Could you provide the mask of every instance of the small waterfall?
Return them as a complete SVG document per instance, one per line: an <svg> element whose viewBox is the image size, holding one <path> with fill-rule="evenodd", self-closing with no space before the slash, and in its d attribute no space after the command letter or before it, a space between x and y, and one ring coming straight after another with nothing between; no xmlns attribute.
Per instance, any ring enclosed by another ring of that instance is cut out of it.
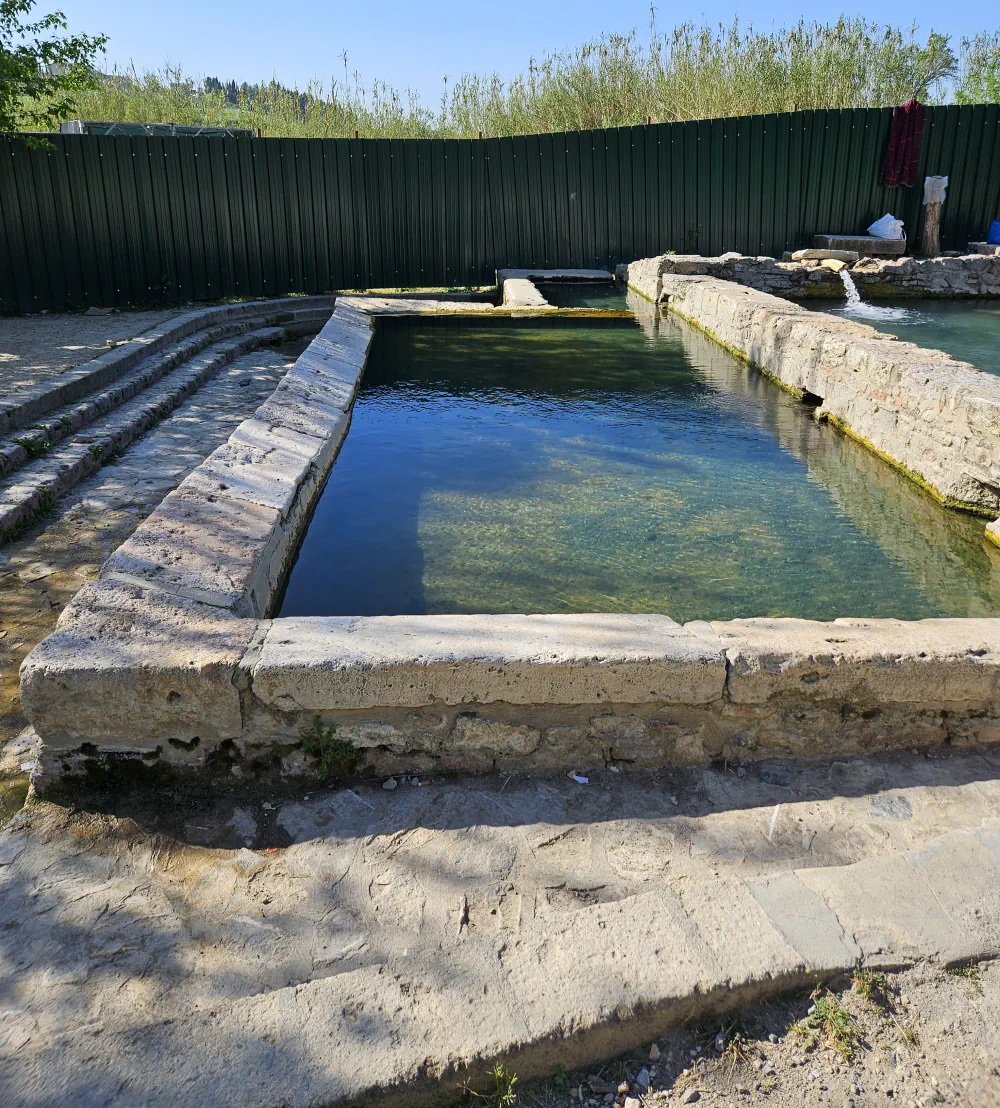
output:
<svg viewBox="0 0 1000 1108"><path fill-rule="evenodd" d="M855 310L861 307L863 303L859 292L846 267L838 272L845 288L846 296L845 311Z"/></svg>
<svg viewBox="0 0 1000 1108"><path fill-rule="evenodd" d="M844 286L846 295L845 306L834 311L854 318L888 322L909 320L917 315L912 309L872 305L863 300L849 273L845 267L838 272Z"/></svg>

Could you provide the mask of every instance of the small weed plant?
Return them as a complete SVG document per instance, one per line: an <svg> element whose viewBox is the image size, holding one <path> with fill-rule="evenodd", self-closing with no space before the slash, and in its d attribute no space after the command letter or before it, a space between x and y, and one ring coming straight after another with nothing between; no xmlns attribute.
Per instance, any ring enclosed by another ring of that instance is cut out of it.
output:
<svg viewBox="0 0 1000 1108"><path fill-rule="evenodd" d="M822 1045L838 1054L843 1061L850 1063L863 1043L861 1030L856 1020L831 991L819 989L812 994L813 1005L808 1015L792 1026L793 1033L802 1040L804 1049L808 1051Z"/></svg>
<svg viewBox="0 0 1000 1108"><path fill-rule="evenodd" d="M336 774L353 772L357 763L357 752L351 743L337 738L335 725L324 726L321 718L318 714L313 717L311 728L302 735L302 747L305 753L318 760L320 777L325 780Z"/></svg>
<svg viewBox="0 0 1000 1108"><path fill-rule="evenodd" d="M852 978L852 986L855 993L881 1012L886 1013L892 1009L888 980L884 973L873 971L862 967L859 961Z"/></svg>
<svg viewBox="0 0 1000 1108"><path fill-rule="evenodd" d="M980 966L976 963L950 967L948 971L951 975L965 978L970 984L978 995L982 995L982 987L980 977Z"/></svg>
<svg viewBox="0 0 1000 1108"><path fill-rule="evenodd" d="M484 1108L511 1108L517 1103L517 1095L514 1090L518 1080L517 1075L508 1069L501 1063L496 1063L489 1072L487 1080L488 1088L483 1092L478 1092L470 1087L467 1083L462 1085L462 1089L465 1094L474 1098L482 1104Z"/></svg>

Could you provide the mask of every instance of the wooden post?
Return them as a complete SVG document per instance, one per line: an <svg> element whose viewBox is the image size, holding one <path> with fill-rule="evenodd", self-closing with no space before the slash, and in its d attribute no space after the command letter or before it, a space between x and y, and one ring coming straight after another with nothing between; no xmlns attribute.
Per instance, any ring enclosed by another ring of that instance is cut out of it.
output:
<svg viewBox="0 0 1000 1108"><path fill-rule="evenodd" d="M925 178L923 199L924 209L924 222L922 236L922 252L925 256L936 257L941 253L940 233L941 209L946 197L948 181L947 176L929 176Z"/></svg>
<svg viewBox="0 0 1000 1108"><path fill-rule="evenodd" d="M930 202L925 205L925 213L922 243L922 253L929 257L938 257L941 251L940 244L940 222L942 203L938 202Z"/></svg>

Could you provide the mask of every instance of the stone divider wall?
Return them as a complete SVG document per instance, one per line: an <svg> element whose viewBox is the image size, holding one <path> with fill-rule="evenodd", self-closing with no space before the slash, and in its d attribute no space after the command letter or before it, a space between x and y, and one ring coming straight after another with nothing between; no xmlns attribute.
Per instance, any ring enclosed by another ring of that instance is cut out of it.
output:
<svg viewBox="0 0 1000 1108"><path fill-rule="evenodd" d="M663 276L709 276L744 285L771 294L795 298L816 297L841 297L845 289L838 274L822 266L819 260L793 261L728 253L717 257L694 255L666 255L637 261L617 268L618 277L658 302L659 296L655 291L656 281ZM853 281L861 292L870 296L917 296L934 295L980 297L1000 297L1000 257L974 254L958 257L919 258L909 257L887 259L865 258L847 267Z"/></svg>
<svg viewBox="0 0 1000 1108"><path fill-rule="evenodd" d="M334 764L339 772L384 773L492 769L581 769L613 762L652 766L782 755L803 756L1000 741L1000 620L984 619L814 621L761 619L679 625L665 615L416 616L270 619L287 563L344 436L378 315L504 313L483 304L449 304L370 297L339 299L333 316L273 395L148 518L65 610L55 631L26 658L21 670L21 703L43 742L34 779L39 792L54 793L79 773L120 771L245 774L314 779ZM751 302L764 295L704 278L670 278L688 290L723 285Z"/></svg>
<svg viewBox="0 0 1000 1108"><path fill-rule="evenodd" d="M1000 377L984 372L945 353L912 345L843 317L810 311L782 298L714 277L676 274L671 259L648 259L627 267L625 276L631 288L678 313L789 389L816 402L819 416L828 418L915 479L944 504L994 517L1000 514Z"/></svg>

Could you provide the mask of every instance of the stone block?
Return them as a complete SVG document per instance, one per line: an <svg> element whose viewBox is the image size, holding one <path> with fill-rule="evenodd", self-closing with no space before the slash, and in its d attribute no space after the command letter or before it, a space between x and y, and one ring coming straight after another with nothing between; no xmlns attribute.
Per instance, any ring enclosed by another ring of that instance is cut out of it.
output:
<svg viewBox="0 0 1000 1108"><path fill-rule="evenodd" d="M863 708L869 705L975 706L977 711L1000 702L1000 619L931 619L911 622L891 619L843 619L827 623L795 619L750 619L711 623L721 641L728 663L728 696L734 703L761 704L782 696L811 701L836 700Z"/></svg>
<svg viewBox="0 0 1000 1108"><path fill-rule="evenodd" d="M214 743L239 737L241 726L239 694L234 684L238 663L259 626L255 620L240 619L205 606L110 581L99 581L84 587L60 617L57 630L36 647L22 663L20 695L26 712L49 750L69 749L86 741L103 749L150 751L159 746L168 760L200 760Z"/></svg>
<svg viewBox="0 0 1000 1108"><path fill-rule="evenodd" d="M270 590L267 575L269 549L280 526L280 512L275 508L221 497L211 498L179 489L167 496L156 510L106 562L101 575L103 579L119 581L200 602L248 616L265 612Z"/></svg>
<svg viewBox="0 0 1000 1108"><path fill-rule="evenodd" d="M195 494L208 498L244 501L260 506L277 509L283 519L287 518L300 488L313 466L325 471L340 445L340 439L332 436L317 438L254 418L243 422L224 444L219 447L192 472L178 488L178 492Z"/></svg>
<svg viewBox="0 0 1000 1108"><path fill-rule="evenodd" d="M314 384L289 374L267 400L255 412L254 418L270 428L281 427L319 439L333 439L339 444L346 434L350 416L344 410L350 408L351 400L346 394Z"/></svg>
<svg viewBox="0 0 1000 1108"><path fill-rule="evenodd" d="M503 281L503 305L509 307L547 307L548 303L535 285L528 278L508 278Z"/></svg>
<svg viewBox="0 0 1000 1108"><path fill-rule="evenodd" d="M536 728L487 719L477 715L462 714L456 720L453 732L446 745L446 749L459 751L476 750L498 755L528 755L537 748L541 739L541 732Z"/></svg>
<svg viewBox="0 0 1000 1108"><path fill-rule="evenodd" d="M862 257L867 256L898 256L906 253L907 241L881 239L866 235L844 235L820 234L813 236L812 248L822 250L840 250L855 253Z"/></svg>
<svg viewBox="0 0 1000 1108"><path fill-rule="evenodd" d="M640 703L705 704L721 698L726 670L721 652L664 616L605 615L537 616L439 616L289 618L275 620L248 672L255 696L267 706L288 711L506 702L511 704Z"/></svg>

